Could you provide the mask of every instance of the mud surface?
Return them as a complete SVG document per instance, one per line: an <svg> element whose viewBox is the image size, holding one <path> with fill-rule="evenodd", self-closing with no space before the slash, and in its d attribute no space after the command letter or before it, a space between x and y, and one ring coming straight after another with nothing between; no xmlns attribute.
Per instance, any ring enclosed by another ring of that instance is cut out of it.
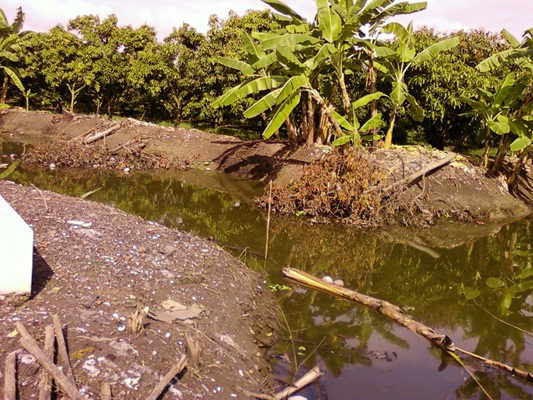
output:
<svg viewBox="0 0 533 400"><path fill-rule="evenodd" d="M239 387L258 393L268 374L264 353L275 335L275 303L263 279L240 262L208 241L136 217L107 206L18 185L0 180L0 193L34 230L34 258L33 291L29 300L7 296L0 297L0 367L4 371L5 358L12 351L21 349L20 336L13 333L17 321L21 321L42 346L46 325L52 324L52 315L58 314L65 331L77 386L91 398L100 399L99 390L103 382L111 383L114 399L143 399L186 351L185 334L198 341L202 348L200 363L189 365L178 381L166 392L165 399L223 399L246 398ZM39 364L23 350L19 355L20 399L38 398ZM141 322L141 329L131 330L135 312L149 307L149 316ZM167 315L177 303L186 308L179 319Z"/></svg>

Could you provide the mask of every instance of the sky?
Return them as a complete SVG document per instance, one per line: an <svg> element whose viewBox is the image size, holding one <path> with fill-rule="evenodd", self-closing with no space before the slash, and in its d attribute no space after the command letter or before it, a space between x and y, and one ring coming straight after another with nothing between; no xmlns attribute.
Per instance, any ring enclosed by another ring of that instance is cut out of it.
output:
<svg viewBox="0 0 533 400"><path fill-rule="evenodd" d="M155 28L160 38L164 38L171 32L173 27L179 27L185 22L204 33L208 28L207 24L210 15L214 14L223 19L227 18L230 9L241 15L248 10L261 10L269 7L260 0L143 0L3 0L0 7L6 14L11 23L20 5L26 14L25 30L45 32L57 24L67 25L68 21L80 15L96 14L103 18L111 14L117 15L120 26L129 25L135 28L145 23ZM474 29L483 28L488 31L499 32L504 28L520 39L525 30L533 27L533 0L428 0L428 7L425 11L404 17L398 21L406 24L412 20L415 27L425 25L446 33L460 29ZM284 0L284 2L308 19L313 19L315 12L315 0Z"/></svg>

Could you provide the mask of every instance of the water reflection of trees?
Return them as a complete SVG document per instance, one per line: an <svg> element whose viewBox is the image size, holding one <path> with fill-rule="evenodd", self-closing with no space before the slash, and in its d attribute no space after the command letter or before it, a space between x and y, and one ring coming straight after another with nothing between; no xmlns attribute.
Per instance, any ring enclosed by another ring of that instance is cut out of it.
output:
<svg viewBox="0 0 533 400"><path fill-rule="evenodd" d="M404 307L418 319L444 333L450 333L457 344L473 339L476 353L526 370L533 370L533 349L525 334L493 318L491 314L525 330L531 330L532 300L530 286L533 282L532 261L532 240L529 221L522 221L502 228L494 234L451 249L435 249L441 256L436 258L426 251L418 251L410 245L388 241L378 232L357 232L338 225L300 229L287 228L279 236L279 251L284 253L284 264L297 267L319 276L326 274L343 279L350 288L384 299ZM284 299L285 312L299 318L291 318L297 339L312 346L324 341L310 358L310 364L320 356L333 374L339 374L345 364L357 363L366 365L372 361L368 356L368 337L377 335L393 345L400 346L402 341L393 334L391 323L371 312L365 312L362 306L337 301L324 295L294 293ZM489 385L491 393L505 392L522 399L522 393L532 393L519 383L502 376L498 381L501 385ZM462 294L466 285L480 289L480 296L473 301ZM486 285L487 279L492 277L502 282L505 287L495 288ZM348 352L345 338L353 338ZM467 395L469 385L457 390ZM465 332L454 338L453 332ZM516 292L509 292L513 286Z"/></svg>
<svg viewBox="0 0 533 400"><path fill-rule="evenodd" d="M33 183L37 186L73 196L80 196L89 191L101 187L103 189L91 195L90 199L102 202L153 221L172 227L184 227L188 230L206 237L212 236L222 241L229 241L233 238L247 235L258 216L245 219L241 214L247 215L234 206L235 202L231 195L193 185L186 184L177 177L156 177L152 174L138 173L127 175L118 172L97 170L61 170L51 171L33 168L30 172L20 171L13 178L26 185Z"/></svg>

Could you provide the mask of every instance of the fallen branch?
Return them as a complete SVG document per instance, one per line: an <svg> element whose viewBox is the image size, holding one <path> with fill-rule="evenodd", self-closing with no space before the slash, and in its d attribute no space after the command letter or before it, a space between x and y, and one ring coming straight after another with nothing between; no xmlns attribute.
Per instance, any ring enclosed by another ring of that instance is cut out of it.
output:
<svg viewBox="0 0 533 400"><path fill-rule="evenodd" d="M16 370L17 362L17 351L14 351L7 356L5 364L4 396L4 400L17 400Z"/></svg>
<svg viewBox="0 0 533 400"><path fill-rule="evenodd" d="M39 387L39 400L51 400L51 393L52 383L51 376L45 368L41 369ZM54 348L55 335L54 334L54 326L48 325L45 329L45 336L44 353L48 359L53 360Z"/></svg>
<svg viewBox="0 0 533 400"><path fill-rule="evenodd" d="M533 383L533 375L527 372L487 358L469 352L454 345L452 339L448 336L443 334L437 333L431 328L419 322L414 320L397 306L389 302L365 295L355 291L326 282L312 275L294 268L283 268L283 275L288 279L297 283L325 293L354 301L373 309L388 317L397 323L405 327L415 333L424 337L435 346L440 348L445 351L456 354L462 353L481 361L487 365L492 366L507 372L512 375Z"/></svg>
<svg viewBox="0 0 533 400"><path fill-rule="evenodd" d="M157 400L166 387L172 380L177 375L186 367L187 363L187 357L185 353L183 355L177 364L172 367L170 371L166 374L149 395L146 400Z"/></svg>
<svg viewBox="0 0 533 400"><path fill-rule="evenodd" d="M392 183L380 189L385 193L389 192L398 186L408 185L417 179L436 169L440 168L454 160L458 154L452 153L441 159L425 167L406 177ZM372 187L364 192L367 193L379 189L379 187Z"/></svg>
<svg viewBox="0 0 533 400"><path fill-rule="evenodd" d="M38 193L42 199L45 205L45 212L48 213L49 209L48 204L45 197L43 195L42 191L38 188L32 183L29 185L31 186L35 189L36 189Z"/></svg>
<svg viewBox="0 0 533 400"><path fill-rule="evenodd" d="M103 130L98 130L101 128L96 129L92 129L80 135L73 139L74 140L82 141L85 144L89 144L107 136L112 134L121 128L123 124L119 123L115 123Z"/></svg>
<svg viewBox="0 0 533 400"><path fill-rule="evenodd" d="M65 374L75 386L75 381L70 362L69 356L67 350L66 344L59 316L56 313L53 317L53 321L57 343L58 358L57 363L62 367Z"/></svg>
<svg viewBox="0 0 533 400"><path fill-rule="evenodd" d="M80 393L76 387L50 359L45 354L39 347L37 343L26 329L22 323L18 322L16 323L17 331L21 334L21 339L20 341L22 345L28 352L32 354L41 365L44 368L51 374L58 385L72 400L86 400L85 396Z"/></svg>

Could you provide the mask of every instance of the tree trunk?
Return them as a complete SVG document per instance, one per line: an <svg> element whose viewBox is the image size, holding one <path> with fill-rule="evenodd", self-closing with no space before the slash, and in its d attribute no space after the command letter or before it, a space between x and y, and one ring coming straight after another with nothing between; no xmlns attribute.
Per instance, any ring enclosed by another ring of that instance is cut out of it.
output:
<svg viewBox="0 0 533 400"><path fill-rule="evenodd" d="M287 131L290 143L293 144L297 144L298 142L298 133L295 125L291 117L289 116L286 120Z"/></svg>
<svg viewBox="0 0 533 400"><path fill-rule="evenodd" d="M368 68L369 68L367 76L367 87L369 91L369 94L373 94L377 92L377 72L374 66L374 60L373 53L370 53L369 57L369 61ZM378 113L378 101L375 99L370 102L370 118L375 117ZM372 146L375 148L378 144L378 140L372 139ZM373 128L370 132L374 136L377 132L377 128Z"/></svg>
<svg viewBox="0 0 533 400"><path fill-rule="evenodd" d="M385 150L386 150L390 149L392 145L392 141L393 133L395 122L397 111L396 107L393 107L393 109L390 118L389 127L386 134L385 143L385 147L384 145Z"/></svg>
<svg viewBox="0 0 533 400"><path fill-rule="evenodd" d="M343 105L344 111L346 116L352 115L351 114L351 103L349 95L347 91L346 85L344 79L344 74L341 72L339 75L339 86L340 86Z"/></svg>
<svg viewBox="0 0 533 400"><path fill-rule="evenodd" d="M517 162L514 167L512 172L508 179L508 183L509 191L513 193L515 189L518 182L518 178L527 159L530 153L530 151L528 150L524 150L520 156Z"/></svg>
<svg viewBox="0 0 533 400"><path fill-rule="evenodd" d="M487 127L484 150L482 155L483 161L483 167L488 170L489 158L489 152L493 142L492 136L490 135L490 131L491 132L489 127Z"/></svg>
<svg viewBox="0 0 533 400"><path fill-rule="evenodd" d="M341 127L338 123L333 116L332 111L332 107L329 105L327 105L321 95L315 90L309 91L309 92L313 99L314 98L320 108L322 112L329 124L334 130L337 137L343 137L344 135Z"/></svg>
<svg viewBox="0 0 533 400"><path fill-rule="evenodd" d="M0 100L0 104L6 104L8 87L8 76L4 73L2 88L2 91Z"/></svg>
<svg viewBox="0 0 533 400"><path fill-rule="evenodd" d="M513 138L511 134L505 134L501 138L497 153L493 163L490 170L490 174L494 174L500 171L501 169L510 144L511 144Z"/></svg>
<svg viewBox="0 0 533 400"><path fill-rule="evenodd" d="M307 143L312 145L315 141L315 109L312 97L308 95L307 100L307 136Z"/></svg>

